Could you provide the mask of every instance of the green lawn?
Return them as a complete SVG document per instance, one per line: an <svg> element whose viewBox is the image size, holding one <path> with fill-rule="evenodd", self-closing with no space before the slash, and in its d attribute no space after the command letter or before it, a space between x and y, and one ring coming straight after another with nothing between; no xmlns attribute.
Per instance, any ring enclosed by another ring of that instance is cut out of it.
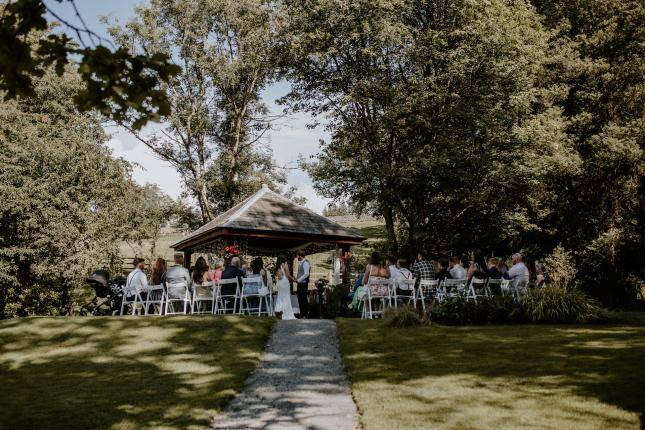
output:
<svg viewBox="0 0 645 430"><path fill-rule="evenodd" d="M352 384L353 391L365 430L411 428L446 429L509 429L528 428L551 429L645 429L645 325L634 325L442 327L438 326L403 329L386 328L381 321L338 320L341 349Z"/></svg>
<svg viewBox="0 0 645 430"><path fill-rule="evenodd" d="M0 429L126 429L159 428L170 429L205 428L211 419L242 387L247 376L256 366L273 324L272 319L226 317L193 316L160 318L31 318L0 321Z"/></svg>

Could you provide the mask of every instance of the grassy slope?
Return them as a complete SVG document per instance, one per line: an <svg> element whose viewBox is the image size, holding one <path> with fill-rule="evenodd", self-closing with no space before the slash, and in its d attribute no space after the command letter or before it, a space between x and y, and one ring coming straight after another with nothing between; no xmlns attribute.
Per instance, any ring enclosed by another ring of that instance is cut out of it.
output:
<svg viewBox="0 0 645 430"><path fill-rule="evenodd" d="M79 429L102 428L124 429L157 428L206 428L210 419L242 386L249 373L255 368L273 323L272 319L191 316L166 318L37 318L0 321L0 429Z"/></svg>
<svg viewBox="0 0 645 430"><path fill-rule="evenodd" d="M505 429L528 428L580 429L595 428L637 429L645 427L645 326L543 326L425 327L409 329L393 329L384 327L380 321L338 320L342 354L353 384L353 391L366 430L406 428L459 429Z"/></svg>

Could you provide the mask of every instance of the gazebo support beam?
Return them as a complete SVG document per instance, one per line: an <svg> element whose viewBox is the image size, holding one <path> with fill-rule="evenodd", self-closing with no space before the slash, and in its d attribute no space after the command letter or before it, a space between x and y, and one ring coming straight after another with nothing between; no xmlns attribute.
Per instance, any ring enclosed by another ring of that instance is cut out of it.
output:
<svg viewBox="0 0 645 430"><path fill-rule="evenodd" d="M184 250L184 266L185 268L190 269L191 265L191 260L193 251L191 250L193 249L188 249Z"/></svg>

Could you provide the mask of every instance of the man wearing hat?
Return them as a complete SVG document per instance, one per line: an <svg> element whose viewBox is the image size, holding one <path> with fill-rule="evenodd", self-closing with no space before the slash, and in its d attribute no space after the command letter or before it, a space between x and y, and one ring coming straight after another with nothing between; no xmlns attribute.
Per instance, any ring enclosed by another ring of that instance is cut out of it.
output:
<svg viewBox="0 0 645 430"><path fill-rule="evenodd" d="M141 293L148 284L146 275L143 271L145 262L145 260L136 256L133 261L134 269L128 276L126 284L128 288L134 288Z"/></svg>

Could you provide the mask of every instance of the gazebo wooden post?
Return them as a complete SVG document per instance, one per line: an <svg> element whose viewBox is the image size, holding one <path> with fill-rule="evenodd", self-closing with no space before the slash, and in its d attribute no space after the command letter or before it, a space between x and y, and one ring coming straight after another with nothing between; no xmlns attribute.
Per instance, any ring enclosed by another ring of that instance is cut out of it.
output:
<svg viewBox="0 0 645 430"><path fill-rule="evenodd" d="M186 249L184 252L184 267L188 269L190 269L191 265L192 251L192 249Z"/></svg>
<svg viewBox="0 0 645 430"><path fill-rule="evenodd" d="M346 254L350 252L350 245L346 244L341 244L341 255L343 256L344 266L342 272L342 282L343 286L347 286L351 283L350 279L351 267L351 263L350 259L345 258Z"/></svg>
<svg viewBox="0 0 645 430"><path fill-rule="evenodd" d="M291 278L294 278L294 258L295 256L293 252L288 252L287 255L287 262ZM290 292L293 296L294 292L293 285L294 284L291 280L290 283Z"/></svg>

